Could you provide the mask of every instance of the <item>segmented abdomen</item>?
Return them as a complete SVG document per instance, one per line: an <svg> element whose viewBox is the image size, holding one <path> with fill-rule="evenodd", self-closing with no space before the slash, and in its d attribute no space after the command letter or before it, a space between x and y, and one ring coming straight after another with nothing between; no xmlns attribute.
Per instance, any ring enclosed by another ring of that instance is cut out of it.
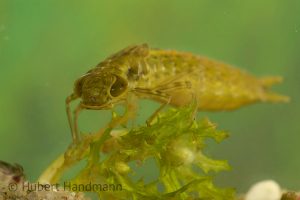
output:
<svg viewBox="0 0 300 200"><path fill-rule="evenodd" d="M199 110L230 110L259 101L274 102L283 102L288 101L288 97L278 95L269 91L268 87L281 81L281 77L275 77L257 78L245 72L226 64L211 60L203 57L199 57L189 53L182 53L175 51L152 50L146 61L148 72L144 80L140 80L139 87L152 88L163 88L170 87L163 91L172 98L170 104L177 106L182 106L187 104L196 96Z"/></svg>
<svg viewBox="0 0 300 200"><path fill-rule="evenodd" d="M240 106L253 103L257 101L262 101L265 97L266 91L263 85L261 85L260 81L253 76L237 69L229 66L225 64L212 61L208 61L204 58L199 58L199 62L203 65L205 70L202 71L203 75L198 74L203 78L198 79L195 89L199 93L198 97L199 109L204 110L229 110L239 108Z"/></svg>

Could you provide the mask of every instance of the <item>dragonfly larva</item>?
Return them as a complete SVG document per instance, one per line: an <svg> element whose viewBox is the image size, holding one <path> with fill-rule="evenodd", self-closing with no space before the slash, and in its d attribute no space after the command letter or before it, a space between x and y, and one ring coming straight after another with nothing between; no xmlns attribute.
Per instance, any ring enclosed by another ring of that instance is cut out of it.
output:
<svg viewBox="0 0 300 200"><path fill-rule="evenodd" d="M170 50L150 49L147 44L142 44L128 47L109 57L89 71L75 82L74 91L66 100L66 106L69 122L72 131L73 141L78 140L77 125L77 120L80 109L110 109L115 105L123 102L130 103L129 96L134 96L138 98L144 98L175 106L184 106L196 98L198 110L215 111L223 111L236 109L242 106L258 102L287 102L290 98L271 92L269 89L273 84L281 82L281 77L266 77L258 78L248 73L223 63L210 59L189 53ZM70 107L70 102L81 97L81 101L74 113L74 118L72 123Z"/></svg>

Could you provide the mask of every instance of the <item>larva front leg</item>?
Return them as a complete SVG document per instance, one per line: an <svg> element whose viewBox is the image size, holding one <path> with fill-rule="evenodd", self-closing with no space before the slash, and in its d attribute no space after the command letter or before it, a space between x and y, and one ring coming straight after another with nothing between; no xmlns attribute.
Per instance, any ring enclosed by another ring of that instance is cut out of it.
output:
<svg viewBox="0 0 300 200"><path fill-rule="evenodd" d="M68 121L72 136L73 142L74 143L78 142L79 138L79 136L74 127L72 116L70 105L70 103L78 98L74 93L72 94L66 98L65 102L67 117L68 117Z"/></svg>

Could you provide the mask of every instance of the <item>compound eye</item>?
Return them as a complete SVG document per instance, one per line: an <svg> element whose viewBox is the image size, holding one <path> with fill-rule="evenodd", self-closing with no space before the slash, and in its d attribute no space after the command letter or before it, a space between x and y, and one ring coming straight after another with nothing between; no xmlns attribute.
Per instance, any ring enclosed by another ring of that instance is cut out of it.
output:
<svg viewBox="0 0 300 200"><path fill-rule="evenodd" d="M83 86L84 82L90 74L88 73L86 74L80 78L75 82L74 91L76 94L76 95L80 97L82 94L83 90Z"/></svg>
<svg viewBox="0 0 300 200"><path fill-rule="evenodd" d="M110 93L112 97L117 97L119 96L126 91L127 87L127 83L123 78L116 76L116 80L112 86L111 85Z"/></svg>

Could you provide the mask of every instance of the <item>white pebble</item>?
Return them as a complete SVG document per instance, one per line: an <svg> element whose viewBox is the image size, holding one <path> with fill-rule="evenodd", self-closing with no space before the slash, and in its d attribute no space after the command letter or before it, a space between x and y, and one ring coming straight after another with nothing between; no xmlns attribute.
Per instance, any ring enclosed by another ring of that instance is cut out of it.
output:
<svg viewBox="0 0 300 200"><path fill-rule="evenodd" d="M281 196L281 190L279 184L272 180L266 180L257 183L250 188L246 195L245 200L280 200Z"/></svg>

